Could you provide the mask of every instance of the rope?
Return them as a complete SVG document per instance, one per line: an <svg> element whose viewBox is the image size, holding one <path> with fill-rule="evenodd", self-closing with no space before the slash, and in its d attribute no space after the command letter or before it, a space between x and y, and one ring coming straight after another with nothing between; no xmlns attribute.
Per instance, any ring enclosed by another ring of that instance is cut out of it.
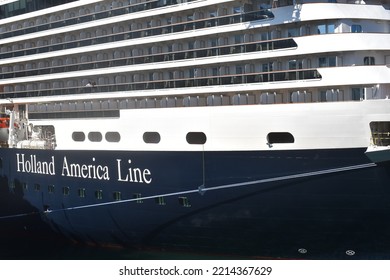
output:
<svg viewBox="0 0 390 280"><path fill-rule="evenodd" d="M213 191L231 188L242 187L273 182L289 180L322 175L349 171L368 168L374 167L377 165L374 163L367 163L369 164L364 164L344 167L310 172L290 175L258 180L244 182L224 185L209 187L200 186L196 189L178 192L154 195L140 198L136 198L100 203L77 206L57 209L51 210L49 209L45 211L5 216L0 217L0 219L4 219L13 218L37 214L49 214L57 212L76 210L88 208L99 207L110 205L134 202L141 200L145 200L154 199L159 197L163 197L176 196L194 193L198 193L203 194L207 191Z"/></svg>

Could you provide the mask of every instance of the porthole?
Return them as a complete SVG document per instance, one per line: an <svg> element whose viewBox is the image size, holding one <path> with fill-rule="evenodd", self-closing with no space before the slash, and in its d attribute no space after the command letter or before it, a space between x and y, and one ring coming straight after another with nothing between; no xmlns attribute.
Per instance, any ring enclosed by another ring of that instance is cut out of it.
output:
<svg viewBox="0 0 390 280"><path fill-rule="evenodd" d="M161 138L159 133L157 132L145 132L143 135L143 139L145 143L147 143L156 144L160 142Z"/></svg>
<svg viewBox="0 0 390 280"><path fill-rule="evenodd" d="M189 144L205 144L207 139L205 133L201 132L190 132L186 135L186 139Z"/></svg>
<svg viewBox="0 0 390 280"><path fill-rule="evenodd" d="M267 142L268 144L281 143L294 143L295 141L294 137L291 133L287 132L272 132L267 135Z"/></svg>
<svg viewBox="0 0 390 280"><path fill-rule="evenodd" d="M121 138L119 133L117 132L108 132L105 134L105 138L107 142L120 142L120 140Z"/></svg>
<svg viewBox="0 0 390 280"><path fill-rule="evenodd" d="M102 134L99 132L89 132L88 135L88 139L92 142L101 142L102 140Z"/></svg>
<svg viewBox="0 0 390 280"><path fill-rule="evenodd" d="M72 133L72 139L77 142L81 142L85 141L85 136L84 132L76 132L78 131Z"/></svg>

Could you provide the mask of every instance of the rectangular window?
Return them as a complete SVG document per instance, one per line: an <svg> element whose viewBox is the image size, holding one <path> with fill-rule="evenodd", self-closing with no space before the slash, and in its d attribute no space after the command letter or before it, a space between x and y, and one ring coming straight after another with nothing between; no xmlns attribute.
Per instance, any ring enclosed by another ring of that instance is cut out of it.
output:
<svg viewBox="0 0 390 280"><path fill-rule="evenodd" d="M336 57L329 57L329 61L328 59L329 63L329 67L335 67L336 65Z"/></svg>
<svg viewBox="0 0 390 280"><path fill-rule="evenodd" d="M288 64L289 70L297 69L297 61L295 60L290 60Z"/></svg>
<svg viewBox="0 0 390 280"><path fill-rule="evenodd" d="M63 188L63 195L69 195L70 191L70 187L66 186L64 187Z"/></svg>
<svg viewBox="0 0 390 280"><path fill-rule="evenodd" d="M98 190L96 191L95 192L95 198L100 200L103 199L103 191L102 190Z"/></svg>
<svg viewBox="0 0 390 280"><path fill-rule="evenodd" d="M352 100L361 100L362 98L362 89L360 88L352 88Z"/></svg>
<svg viewBox="0 0 390 280"><path fill-rule="evenodd" d="M364 57L364 65L375 65L375 58L373 57Z"/></svg>
<svg viewBox="0 0 390 280"><path fill-rule="evenodd" d="M326 25L319 25L317 29L318 30L318 34L326 34Z"/></svg>
<svg viewBox="0 0 390 280"><path fill-rule="evenodd" d="M121 196L121 192L117 191L116 191L114 192L113 193L113 199L116 201L118 201L122 199Z"/></svg>
<svg viewBox="0 0 390 280"><path fill-rule="evenodd" d="M78 196L81 198L85 198L86 194L86 189L84 188L79 188L78 191Z"/></svg>
<svg viewBox="0 0 390 280"><path fill-rule="evenodd" d="M47 191L50 193L54 193L54 185L48 185L47 187Z"/></svg>
<svg viewBox="0 0 390 280"><path fill-rule="evenodd" d="M186 197L179 197L179 204L184 207L191 207L191 205L189 199Z"/></svg>
<svg viewBox="0 0 390 280"><path fill-rule="evenodd" d="M157 197L156 199L155 197L156 204L161 205L166 205L166 203L164 197Z"/></svg>
<svg viewBox="0 0 390 280"><path fill-rule="evenodd" d="M141 199L142 195L139 193L134 193L133 195L133 199L137 199L136 202L137 203L143 203L143 200Z"/></svg>
<svg viewBox="0 0 390 280"><path fill-rule="evenodd" d="M326 67L327 66L327 62L325 57L320 57L319 60L319 67Z"/></svg>
<svg viewBox="0 0 390 280"><path fill-rule="evenodd" d="M296 28L291 28L293 29L288 29L288 37L295 37L299 35L299 30Z"/></svg>
<svg viewBox="0 0 390 280"><path fill-rule="evenodd" d="M352 25L351 28L351 32L354 33L361 33L362 31L362 26L360 25Z"/></svg>

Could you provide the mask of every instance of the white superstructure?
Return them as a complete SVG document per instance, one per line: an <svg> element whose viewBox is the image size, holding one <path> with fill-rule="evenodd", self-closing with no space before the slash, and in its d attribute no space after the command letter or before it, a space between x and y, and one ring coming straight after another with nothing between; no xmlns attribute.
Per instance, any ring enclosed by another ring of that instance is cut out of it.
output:
<svg viewBox="0 0 390 280"><path fill-rule="evenodd" d="M131 1L79 1L1 20L1 32L0 89L4 98L0 101L4 110L11 111L18 124L11 128L7 145L11 147L37 148L36 143L44 139L41 148L83 150L194 150L203 149L212 151L231 150L325 149L367 147L374 143L371 122L384 123L390 121L388 112L390 89L390 5L382 1L191 1ZM48 132L49 136L32 136L33 127ZM192 132L202 139L188 140L185 135Z"/></svg>

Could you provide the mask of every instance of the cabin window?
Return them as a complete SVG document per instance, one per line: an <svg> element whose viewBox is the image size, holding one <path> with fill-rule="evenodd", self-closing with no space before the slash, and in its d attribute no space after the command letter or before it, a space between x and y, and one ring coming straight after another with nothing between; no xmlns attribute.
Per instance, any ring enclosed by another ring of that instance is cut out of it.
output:
<svg viewBox="0 0 390 280"><path fill-rule="evenodd" d="M288 132L272 132L267 135L267 142L268 144L281 143L294 143L295 141L295 140L292 134Z"/></svg>
<svg viewBox="0 0 390 280"><path fill-rule="evenodd" d="M116 201L118 201L122 199L121 196L121 192L117 191L116 191L114 192L113 193L113 199Z"/></svg>
<svg viewBox="0 0 390 280"><path fill-rule="evenodd" d="M206 135L202 132L190 132L186 135L186 139L189 144L205 144L207 139Z"/></svg>
<svg viewBox="0 0 390 280"><path fill-rule="evenodd" d="M101 190L96 190L95 193L95 198L100 200L103 199L103 191Z"/></svg>
<svg viewBox="0 0 390 280"><path fill-rule="evenodd" d="M373 57L364 57L364 65L375 65L375 58Z"/></svg>
<svg viewBox="0 0 390 280"><path fill-rule="evenodd" d="M24 182L23 181L22 186L24 191L27 191L28 189L28 184Z"/></svg>
<svg viewBox="0 0 390 280"><path fill-rule="evenodd" d="M184 207L191 207L191 205L189 199L186 197L181 197L177 198L179 199L179 204Z"/></svg>
<svg viewBox="0 0 390 280"><path fill-rule="evenodd" d="M70 194L70 187L66 186L64 187L63 187L62 191L63 189L63 195L67 195L66 196Z"/></svg>
<svg viewBox="0 0 390 280"><path fill-rule="evenodd" d="M357 25L355 24L351 26L351 32L354 33L361 33L362 31L362 27L361 25Z"/></svg>
<svg viewBox="0 0 390 280"><path fill-rule="evenodd" d="M55 189L54 185L48 185L48 193L54 193Z"/></svg>
<svg viewBox="0 0 390 280"><path fill-rule="evenodd" d="M323 25L318 25L317 28L317 33L319 34L323 34L334 33L335 31L335 25L333 24L321 24Z"/></svg>
<svg viewBox="0 0 390 280"><path fill-rule="evenodd" d="M34 190L36 191L40 191L40 184L34 184Z"/></svg>
<svg viewBox="0 0 390 280"><path fill-rule="evenodd" d="M102 134L99 132L89 132L88 135L88 139L92 142L101 142L102 140Z"/></svg>
<svg viewBox="0 0 390 280"><path fill-rule="evenodd" d="M143 139L145 143L147 143L156 144L160 142L161 138L159 133L157 132L145 132L143 135Z"/></svg>
<svg viewBox="0 0 390 280"><path fill-rule="evenodd" d="M85 141L85 136L84 132L73 132L72 135L72 139L77 142L81 142Z"/></svg>
<svg viewBox="0 0 390 280"><path fill-rule="evenodd" d="M79 188L78 191L78 196L81 198L85 198L86 194L86 189L84 188Z"/></svg>
<svg viewBox="0 0 390 280"><path fill-rule="evenodd" d="M156 204L161 205L166 205L166 203L164 197L159 197L155 198L155 200Z"/></svg>
<svg viewBox="0 0 390 280"><path fill-rule="evenodd" d="M143 203L143 200L140 198L142 197L140 193L134 193L133 195L133 199L136 199L136 203Z"/></svg>
<svg viewBox="0 0 390 280"><path fill-rule="evenodd" d="M107 142L120 142L121 137L119 133L117 132L108 132L105 134L105 138Z"/></svg>
<svg viewBox="0 0 390 280"><path fill-rule="evenodd" d="M358 101L362 99L362 94L363 90L360 88L352 88L352 100L356 100Z"/></svg>

